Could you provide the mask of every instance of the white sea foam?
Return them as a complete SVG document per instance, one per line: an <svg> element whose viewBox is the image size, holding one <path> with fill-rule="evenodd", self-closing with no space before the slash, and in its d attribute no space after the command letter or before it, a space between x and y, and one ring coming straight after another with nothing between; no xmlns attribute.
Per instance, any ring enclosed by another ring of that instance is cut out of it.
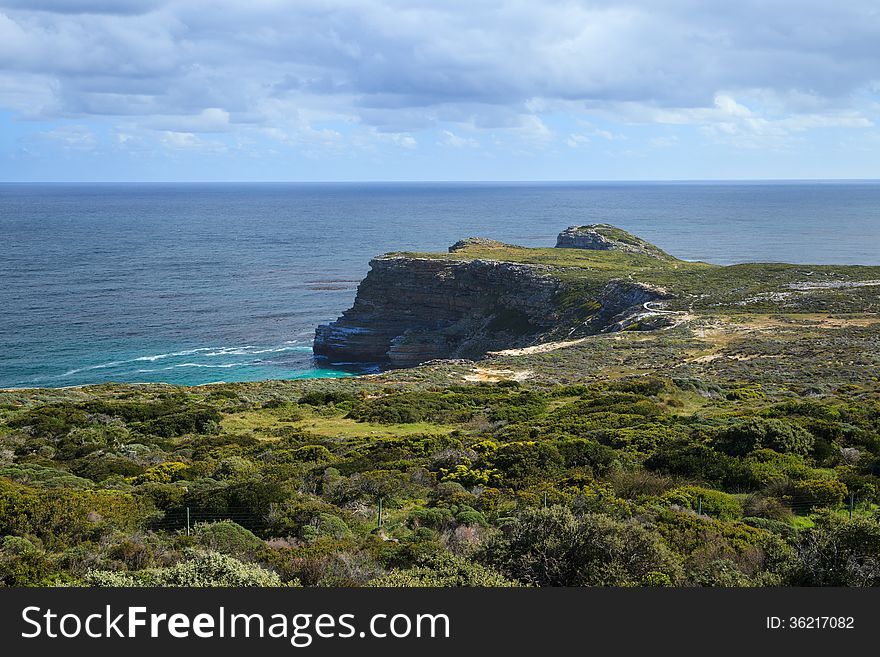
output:
<svg viewBox="0 0 880 657"><path fill-rule="evenodd" d="M144 356L135 358L130 361L122 361L124 362L147 361L154 361L171 357L190 355L212 349L211 347L202 347L204 348L199 348L168 353Z"/></svg>
<svg viewBox="0 0 880 657"><path fill-rule="evenodd" d="M59 376L62 377L66 377L80 372L98 369L102 369L117 366L129 361L113 361L110 362L79 368L72 369Z"/></svg>
<svg viewBox="0 0 880 657"><path fill-rule="evenodd" d="M154 362L165 359L196 355L200 357L246 356L264 354L291 352L311 352L312 346L301 340L289 340L278 346L261 347L253 345L210 347L202 347L165 353L146 355L128 359L111 361L69 370L56 377L65 378L82 372L116 367L138 362ZM186 363L174 365L160 369L166 370L179 367L228 368L240 365L256 364L252 363L241 362L218 364ZM157 371L153 369L137 369L137 373L147 373Z"/></svg>
<svg viewBox="0 0 880 657"><path fill-rule="evenodd" d="M246 362L233 362L235 363L215 364L217 365L197 363L188 363L178 364L163 368L163 370L167 370L182 367L212 368L228 368L253 364Z"/></svg>

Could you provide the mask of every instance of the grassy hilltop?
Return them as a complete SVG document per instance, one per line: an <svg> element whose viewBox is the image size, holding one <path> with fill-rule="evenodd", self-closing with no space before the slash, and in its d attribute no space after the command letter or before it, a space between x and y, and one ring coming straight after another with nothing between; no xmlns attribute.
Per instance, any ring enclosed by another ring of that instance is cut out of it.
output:
<svg viewBox="0 0 880 657"><path fill-rule="evenodd" d="M725 267L617 250L529 249L482 240L445 254L403 254L418 258L501 261L537 265L564 283L557 301L586 322L595 310L595 294L614 278L663 289L664 301L645 309L646 317L617 330L494 352L479 361L431 362L415 368L347 379L218 384L195 387L111 384L69 389L0 392L0 583L8 585L80 584L103 585L594 585L647 586L880 585L880 268L755 264ZM666 320L650 331L652 317Z"/></svg>

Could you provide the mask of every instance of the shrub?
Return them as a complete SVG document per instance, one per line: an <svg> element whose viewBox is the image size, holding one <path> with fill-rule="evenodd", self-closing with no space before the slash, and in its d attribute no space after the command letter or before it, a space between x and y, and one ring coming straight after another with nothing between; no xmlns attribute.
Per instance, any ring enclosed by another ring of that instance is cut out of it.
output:
<svg viewBox="0 0 880 657"><path fill-rule="evenodd" d="M0 535L34 536L40 539L48 550L62 549L76 543L96 538L108 531L133 529L147 518L151 510L148 505L128 494L115 491L86 491L63 489L36 489L14 485L0 480Z"/></svg>
<svg viewBox="0 0 880 657"><path fill-rule="evenodd" d="M328 537L338 540L346 538L351 536L351 531L345 521L339 517L328 513L319 513L307 524L303 525L301 532L301 537L305 540L311 542L323 537Z"/></svg>
<svg viewBox="0 0 880 657"><path fill-rule="evenodd" d="M439 477L441 481L451 481L459 483L463 486L468 488L491 485L498 483L500 479L500 472L496 469L482 469L472 468L465 465L458 465L451 469L441 468Z"/></svg>
<svg viewBox="0 0 880 657"><path fill-rule="evenodd" d="M211 551L230 555L241 558L252 558L264 546L264 542L250 531L230 520L223 520L218 522L197 523L193 530L193 537L196 543Z"/></svg>
<svg viewBox="0 0 880 657"><path fill-rule="evenodd" d="M149 574L148 582L153 586L176 587L269 587L282 585L278 575L255 564L245 563L227 555L212 552L191 558L172 567L155 571Z"/></svg>
<svg viewBox="0 0 880 657"><path fill-rule="evenodd" d="M42 551L37 548L27 539L13 536L5 536L0 541L0 586L36 586L44 584L52 569L52 562Z"/></svg>
<svg viewBox="0 0 880 657"><path fill-rule="evenodd" d="M145 433L168 438L179 436L190 433L204 434L217 432L221 417L220 413L212 407L194 406L184 411L161 416L155 419L134 425Z"/></svg>
<svg viewBox="0 0 880 657"><path fill-rule="evenodd" d="M416 507L408 514L406 522L407 526L413 529L420 527L427 527L439 531L455 524L455 517L453 513L449 508L441 507Z"/></svg>
<svg viewBox="0 0 880 657"><path fill-rule="evenodd" d="M814 527L803 531L797 544L798 564L795 584L808 586L880 586L880 524L876 520L863 517L844 519L830 514L818 518Z"/></svg>
<svg viewBox="0 0 880 657"><path fill-rule="evenodd" d="M311 390L298 399L298 403L313 406L323 406L331 404L339 404L345 402L351 402L357 400L354 394L348 392L329 390Z"/></svg>
<svg viewBox="0 0 880 657"><path fill-rule="evenodd" d="M367 583L371 587L515 587L520 585L491 569L463 558L447 553L440 553L420 559L416 567L403 570L392 571Z"/></svg>
<svg viewBox="0 0 880 657"><path fill-rule="evenodd" d="M417 392L397 392L374 399L364 400L354 405L346 416L359 421L388 424L403 424L427 421L439 422L458 421L466 421L474 415L476 408L474 400L466 394L450 392Z"/></svg>
<svg viewBox="0 0 880 657"><path fill-rule="evenodd" d="M274 587L283 585L277 574L252 563L245 563L227 555L213 552L201 555L196 555L169 568L141 571L130 574L117 573L104 571L90 571L83 579L83 584L96 587L137 586L178 587Z"/></svg>
<svg viewBox="0 0 880 657"><path fill-rule="evenodd" d="M180 478L181 471L187 468L187 464L181 462L169 461L148 468L144 473L128 479L129 482L138 485L148 483L170 483L176 479Z"/></svg>
<svg viewBox="0 0 880 657"><path fill-rule="evenodd" d="M702 509L702 513L724 520L736 519L742 517L742 506L738 500L732 496L725 493L696 486L684 486L665 492L660 499L666 504L674 504L694 510Z"/></svg>
<svg viewBox="0 0 880 657"><path fill-rule="evenodd" d="M667 475L677 476L700 480L709 483L715 483L732 488L752 488L758 485L746 464L739 459L717 451L706 445L685 440L678 440L662 446L644 462L645 467Z"/></svg>
<svg viewBox="0 0 880 657"><path fill-rule="evenodd" d="M42 406L22 412L7 421L7 425L13 428L27 430L32 436L48 438L58 438L67 434L75 428L87 426L90 422L88 414L80 408L65 404L55 404Z"/></svg>
<svg viewBox="0 0 880 657"><path fill-rule="evenodd" d="M563 459L566 467L570 468L579 467L589 467L598 473L604 471L616 458L615 450L592 440L584 439L558 440L555 445Z"/></svg>
<svg viewBox="0 0 880 657"><path fill-rule="evenodd" d="M51 488L77 488L81 489L94 487L94 483L88 479L76 476L68 472L54 468L50 468L35 464L14 464L0 468L0 477L5 477L22 484Z"/></svg>
<svg viewBox="0 0 880 657"><path fill-rule="evenodd" d="M602 514L586 514L578 519L564 506L525 510L507 529L506 535L489 541L482 553L482 559L509 577L531 584L542 586L623 586L638 585L651 573L664 573L673 583L680 578L680 567L676 559L657 537L641 526L632 522L622 522Z"/></svg>
<svg viewBox="0 0 880 657"><path fill-rule="evenodd" d="M833 479L809 479L794 483L793 493L794 502L805 504L811 507L827 507L832 508L840 505L847 493L847 487L842 483Z"/></svg>
<svg viewBox="0 0 880 657"><path fill-rule="evenodd" d="M528 441L509 443L500 446L492 458L492 464L503 473L507 480L520 480L528 477L550 473L562 467L563 461L559 451L551 444L541 442Z"/></svg>
<svg viewBox="0 0 880 657"><path fill-rule="evenodd" d="M814 436L798 425L782 419L751 418L726 427L719 432L714 442L721 451L734 456L740 456L761 448L769 448L781 453L809 454L814 442Z"/></svg>

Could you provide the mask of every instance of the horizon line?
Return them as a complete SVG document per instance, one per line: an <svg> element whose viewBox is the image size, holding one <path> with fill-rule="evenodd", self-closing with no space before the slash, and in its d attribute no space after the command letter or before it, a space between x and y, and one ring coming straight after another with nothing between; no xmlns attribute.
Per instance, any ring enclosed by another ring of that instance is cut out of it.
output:
<svg viewBox="0 0 880 657"><path fill-rule="evenodd" d="M111 185L118 184L289 184L309 185L358 184L547 184L620 183L652 183L656 184L709 183L880 183L880 178L724 178L638 179L496 179L474 180L439 179L381 180L377 179L321 180L222 180L215 179L195 180L28 180L16 181L12 180L0 181L0 185L50 185L101 184Z"/></svg>

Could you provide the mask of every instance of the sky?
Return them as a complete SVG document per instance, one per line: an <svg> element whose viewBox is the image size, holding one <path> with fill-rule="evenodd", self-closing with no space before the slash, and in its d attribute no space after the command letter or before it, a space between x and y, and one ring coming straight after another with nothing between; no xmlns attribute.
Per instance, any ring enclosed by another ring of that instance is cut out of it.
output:
<svg viewBox="0 0 880 657"><path fill-rule="evenodd" d="M880 4L875 0L618 0L0 0L0 181L256 181L848 179L880 179Z"/></svg>

